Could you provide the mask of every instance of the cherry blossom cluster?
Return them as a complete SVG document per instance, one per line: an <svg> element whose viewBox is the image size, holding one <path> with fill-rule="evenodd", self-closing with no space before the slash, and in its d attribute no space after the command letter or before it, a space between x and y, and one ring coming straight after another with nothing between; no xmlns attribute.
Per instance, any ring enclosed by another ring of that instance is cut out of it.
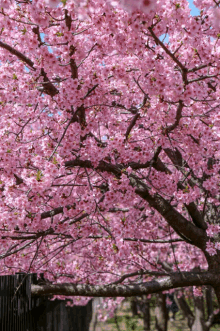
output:
<svg viewBox="0 0 220 331"><path fill-rule="evenodd" d="M123 274L134 274L128 278L131 283L149 280L157 273L164 273L163 262L167 260L172 270L190 271L199 266L205 270L209 259L218 259L220 252L219 232L220 178L220 121L219 108L220 30L218 22L219 12L211 0L196 0L195 4L201 11L197 17L191 16L187 0L140 0L106 1L102 0L76 1L41 0L9 1L1 1L0 20L0 201L1 274L20 272L44 272L46 278L54 282L66 282L99 284L117 282ZM177 229L162 208L168 205L189 224L196 226L204 237L204 244L194 243ZM142 269L142 275L134 275Z"/></svg>

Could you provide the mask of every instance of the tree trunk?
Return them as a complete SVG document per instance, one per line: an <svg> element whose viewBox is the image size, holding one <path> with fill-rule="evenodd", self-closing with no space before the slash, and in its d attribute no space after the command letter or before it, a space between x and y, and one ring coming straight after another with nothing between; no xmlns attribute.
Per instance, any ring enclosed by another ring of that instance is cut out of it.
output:
<svg viewBox="0 0 220 331"><path fill-rule="evenodd" d="M193 324L194 320L194 317L192 312L190 308L185 299L184 295L180 296L179 298L177 294L175 295L175 299L179 307L179 308L182 312L184 316L187 320L188 327L191 328Z"/></svg>
<svg viewBox="0 0 220 331"><path fill-rule="evenodd" d="M214 289L218 302L220 308L220 287L215 287Z"/></svg>
<svg viewBox="0 0 220 331"><path fill-rule="evenodd" d="M208 329L205 323L204 308L204 303L203 296L199 297L194 296L194 314L195 318L193 324L191 328L191 331L208 331Z"/></svg>
<svg viewBox="0 0 220 331"><path fill-rule="evenodd" d="M131 300L130 305L133 318L134 317L138 315L137 305L137 301L136 297L132 297Z"/></svg>
<svg viewBox="0 0 220 331"><path fill-rule="evenodd" d="M90 322L89 331L95 331L98 320L98 305L100 304L100 300L102 299L98 298L93 298L92 303L92 317Z"/></svg>
<svg viewBox="0 0 220 331"><path fill-rule="evenodd" d="M166 295L165 295L162 293L158 293L156 296L157 298L155 312L156 323L155 324L155 330L160 331L167 331L168 314L166 306Z"/></svg>
<svg viewBox="0 0 220 331"><path fill-rule="evenodd" d="M143 310L143 317L144 327L144 331L150 331L150 302L148 298L147 300L147 296L143 296L143 305L144 303Z"/></svg>
<svg viewBox="0 0 220 331"><path fill-rule="evenodd" d="M209 319L209 318L213 313L213 303L212 292L212 288L211 286L207 286L206 289L205 294L206 298L207 314L208 314L207 319Z"/></svg>

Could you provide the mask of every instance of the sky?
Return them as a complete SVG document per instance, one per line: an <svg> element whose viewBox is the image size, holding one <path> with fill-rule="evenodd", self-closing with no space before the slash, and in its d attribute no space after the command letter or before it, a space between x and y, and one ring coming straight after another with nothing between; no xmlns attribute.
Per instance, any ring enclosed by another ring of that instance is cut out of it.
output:
<svg viewBox="0 0 220 331"><path fill-rule="evenodd" d="M199 15L199 10L194 6L193 1L194 0L188 0L190 9L191 9L191 15L196 16L194 15Z"/></svg>

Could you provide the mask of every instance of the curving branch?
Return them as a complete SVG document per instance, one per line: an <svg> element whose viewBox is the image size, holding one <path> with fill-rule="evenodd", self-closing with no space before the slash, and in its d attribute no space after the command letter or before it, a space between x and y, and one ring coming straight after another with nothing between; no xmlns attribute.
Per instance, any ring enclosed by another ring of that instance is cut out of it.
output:
<svg viewBox="0 0 220 331"><path fill-rule="evenodd" d="M135 192L142 198L149 203L150 206L157 210L174 230L177 234L189 243L201 248L204 252L205 250L207 238L205 230L195 226L184 217L166 200L158 194L153 195L155 196L150 195L149 190L146 185L134 176L130 174L129 178L131 182L131 185L135 187ZM97 170L106 171L116 175L116 176L120 177L122 169L124 168L123 165L118 164L114 165L101 160L96 168ZM75 159L76 160L66 162L65 165L67 167L79 166L89 168L94 168L91 161L86 160L86 161ZM196 216L196 210L192 208L192 210ZM130 164L131 168L135 166L134 164Z"/></svg>
<svg viewBox="0 0 220 331"><path fill-rule="evenodd" d="M179 124L182 114L182 110L184 106L183 101L181 100L179 100L179 104L177 109L175 122L171 125L165 128L164 130L166 134L167 134L175 129Z"/></svg>
<svg viewBox="0 0 220 331"><path fill-rule="evenodd" d="M125 135L126 139L128 139L128 137L133 127L135 126L136 122L140 115L138 112L137 114L135 114L128 127Z"/></svg>
<svg viewBox="0 0 220 331"><path fill-rule="evenodd" d="M110 172L115 175L117 177L121 175L121 171L126 168L130 167L134 170L149 168L151 165L158 171L167 173L171 173L171 172L163 163L158 156L157 151L152 159L153 160L148 161L145 163L133 162L129 162L126 164L116 164L114 165L105 161L101 160L98 165L95 168L90 160L81 160L78 158L74 160L66 161L65 163L65 167L68 168L79 167L99 170L103 172L105 171Z"/></svg>
<svg viewBox="0 0 220 331"><path fill-rule="evenodd" d="M189 221L183 216L166 200L158 194L150 195L149 191L147 187L141 187L143 188L138 187L135 191L138 195L148 202L150 206L157 210L174 230L178 234L182 237L188 242L196 246L205 251L206 247L207 236L204 230L197 227ZM137 184L133 184L137 187Z"/></svg>
<svg viewBox="0 0 220 331"><path fill-rule="evenodd" d="M185 206L194 224L198 227L204 230L208 229L207 228L207 225L202 214L201 214L196 205L194 202L190 202L189 204L185 204ZM168 148L164 149L164 150L167 155L176 168L182 172L185 176L185 172L184 169L185 167L190 169L190 172L192 172L187 163L183 159L181 154L178 149L172 150ZM183 183L182 185L179 181L178 186L178 187L183 190L184 188ZM190 181L189 179L189 183L192 188L194 184L191 179Z"/></svg>
<svg viewBox="0 0 220 331"><path fill-rule="evenodd" d="M121 174L121 170L123 169L122 165L118 164L114 165L106 162L104 161L100 161L97 167L94 167L91 161L90 160L86 160L74 159L76 160L66 161L65 163L65 167L69 168L73 167L77 167L77 166L90 169L96 168L96 170L111 172L113 174L117 176L120 176Z"/></svg>
<svg viewBox="0 0 220 331"><path fill-rule="evenodd" d="M36 285L31 285L31 296L48 296L53 295L76 296L99 297L126 297L147 295L153 293L155 293L175 288L189 286L201 286L203 285L220 286L220 281L219 276L214 273L208 272L199 273L191 272L184 272L180 273L178 272L170 275L147 282L139 284L131 285L116 284L106 285L75 284L71 283L58 284Z"/></svg>

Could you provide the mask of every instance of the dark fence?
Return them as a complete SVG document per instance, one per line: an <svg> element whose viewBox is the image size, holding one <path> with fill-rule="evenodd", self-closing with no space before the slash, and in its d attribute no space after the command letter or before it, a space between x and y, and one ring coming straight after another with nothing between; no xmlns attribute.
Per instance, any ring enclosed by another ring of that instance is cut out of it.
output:
<svg viewBox="0 0 220 331"><path fill-rule="evenodd" d="M23 274L17 274L13 275L0 277L0 331L88 331L91 319L92 319L92 300L85 306L78 306L70 307L66 306L66 302L62 300L56 300L52 301L45 297L31 297L31 284L37 284L38 282L36 274L27 275Z"/></svg>

